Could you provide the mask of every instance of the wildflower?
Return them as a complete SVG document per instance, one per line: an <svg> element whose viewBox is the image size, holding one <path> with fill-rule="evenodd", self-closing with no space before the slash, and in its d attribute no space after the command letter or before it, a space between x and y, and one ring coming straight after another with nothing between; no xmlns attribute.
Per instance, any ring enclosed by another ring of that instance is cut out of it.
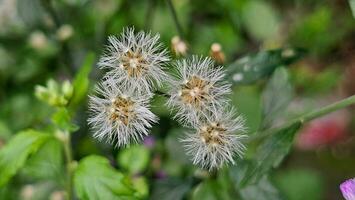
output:
<svg viewBox="0 0 355 200"><path fill-rule="evenodd" d="M162 50L162 45L159 41L159 35L152 36L150 33L145 33L142 31L137 34L134 33L134 28L130 29L125 29L120 37L110 36L109 39L109 44L105 53L101 58L98 65L102 68L106 68L110 70L106 75L106 77L111 77L115 78L117 82L130 88L133 88L145 93L151 90L154 83L160 84L169 77L167 75L163 70L163 64L169 60L166 49Z"/></svg>
<svg viewBox="0 0 355 200"><path fill-rule="evenodd" d="M183 123L188 123L186 122L194 123L198 117L208 112L214 112L220 109L228 101L224 99L224 95L230 92L230 85L222 82L222 80L225 74L221 67L214 67L213 62L210 58L204 58L195 56L190 59L185 59L176 63L177 75L177 79L171 81L170 91L169 93L170 97L167 103L169 107L178 109L175 117Z"/></svg>
<svg viewBox="0 0 355 200"><path fill-rule="evenodd" d="M343 195L346 200L355 200L355 178L351 179L350 179L342 183L340 186L341 191Z"/></svg>
<svg viewBox="0 0 355 200"><path fill-rule="evenodd" d="M245 148L242 141L246 136L242 134L245 130L243 118L241 116L235 117L234 110L233 109L226 113L220 112L212 113L206 118L201 120L193 127L196 132L192 133L188 133L182 141L187 150L187 154L192 157L193 164L201 166L202 168L206 168L210 170L216 168L221 168L224 163L230 163L234 164L233 156L236 154L241 157Z"/></svg>
<svg viewBox="0 0 355 200"><path fill-rule="evenodd" d="M88 120L89 123L95 131L94 136L100 140L104 139L110 143L115 143L118 147L127 145L133 142L137 142L142 140L144 135L148 135L148 129L152 126L151 124L157 121L157 117L150 111L148 107L151 95L138 95L131 89L126 88L126 89L119 88L115 82L111 79L100 84L97 88L97 93L102 97L96 96L90 96L90 100L89 107L91 116Z"/></svg>

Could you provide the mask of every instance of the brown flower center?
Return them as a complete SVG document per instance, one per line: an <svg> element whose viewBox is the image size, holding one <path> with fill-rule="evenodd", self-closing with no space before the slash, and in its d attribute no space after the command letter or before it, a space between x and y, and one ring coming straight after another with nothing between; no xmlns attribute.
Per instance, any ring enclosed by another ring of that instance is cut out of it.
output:
<svg viewBox="0 0 355 200"><path fill-rule="evenodd" d="M122 65L121 66L127 73L129 77L131 77L135 78L140 77L146 73L148 69L148 65L146 60L142 57L141 53L137 52L134 52L130 50L124 54L121 58Z"/></svg>
<svg viewBox="0 0 355 200"><path fill-rule="evenodd" d="M199 133L203 142L209 145L220 145L224 143L222 137L226 131L226 129L219 123L211 123L208 125L204 126L200 128Z"/></svg>
<svg viewBox="0 0 355 200"><path fill-rule="evenodd" d="M190 104L196 106L201 106L201 103L209 98L208 93L209 95L209 90L211 86L208 81L206 81L196 76L192 76L191 79L184 84L183 83L181 93L181 98L184 103Z"/></svg>
<svg viewBox="0 0 355 200"><path fill-rule="evenodd" d="M118 97L117 98L113 100L111 106L110 115L109 117L111 121L115 121L121 123L122 123L127 126L129 122L132 118L134 115L133 109L134 105L134 102L128 98Z"/></svg>

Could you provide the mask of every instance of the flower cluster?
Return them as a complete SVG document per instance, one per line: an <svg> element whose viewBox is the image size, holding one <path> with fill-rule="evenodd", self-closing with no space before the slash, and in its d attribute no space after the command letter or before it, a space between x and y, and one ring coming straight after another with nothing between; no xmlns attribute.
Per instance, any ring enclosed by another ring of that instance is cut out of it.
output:
<svg viewBox="0 0 355 200"><path fill-rule="evenodd" d="M167 103L169 107L176 110L175 117L184 125L194 130L186 134L182 141L187 150L187 154L191 156L193 163L209 170L220 167L226 162L234 163L233 155L242 155L245 148L241 142L245 135L241 134L245 131L243 117L235 117L235 112L233 108L227 111L230 107L229 102L226 96L231 90L231 86L223 81L225 74L222 67L216 67L211 59L194 56L190 59L184 59L175 63L176 75L175 79L172 79L169 93L170 97Z"/></svg>
<svg viewBox="0 0 355 200"><path fill-rule="evenodd" d="M94 131L94 136L100 140L106 140L118 146L125 146L133 142L141 142L144 135L148 135L148 129L157 121L157 117L149 110L149 102L153 95L155 89L164 83L168 83L167 106L175 111L175 117L182 125L191 129L181 140L192 159L193 163L209 170L222 167L224 163L234 163L234 155L241 156L245 148L242 142L244 129L244 121L242 117L236 116L235 111L230 105L226 97L231 91L231 85L223 81L225 73L222 67L215 66L211 58L205 58L193 55L190 59L184 59L177 61L172 65L175 72L174 76L168 75L164 70L164 64L169 61L166 50L162 49L158 35L154 36L141 32L135 34L133 29L125 29L120 37L109 37L109 43L105 52L98 64L100 68L108 70L102 81L97 87L95 96L90 96L89 110L91 115L88 121Z"/></svg>
<svg viewBox="0 0 355 200"><path fill-rule="evenodd" d="M105 53L100 59L98 64L100 68L108 70L101 83L98 85L96 90L97 96L90 96L89 108L90 114L88 121L94 131L94 136L100 140L105 140L119 147L128 145L133 142L140 142L144 135L148 134L153 122L157 122L157 118L149 109L149 102L152 96L152 90L157 85L161 85L162 81L167 79L167 74L163 71L165 61L170 61L167 52L158 41L159 35L153 36L149 33L140 32L135 34L133 28L126 28L119 37L111 36Z"/></svg>

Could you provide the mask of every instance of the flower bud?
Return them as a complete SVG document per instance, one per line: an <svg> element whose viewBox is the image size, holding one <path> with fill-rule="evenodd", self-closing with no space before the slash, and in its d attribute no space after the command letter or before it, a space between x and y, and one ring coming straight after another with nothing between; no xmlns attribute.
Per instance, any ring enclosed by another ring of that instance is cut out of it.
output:
<svg viewBox="0 0 355 200"><path fill-rule="evenodd" d="M182 56L186 55L188 48L186 43L182 40L181 39L179 36L174 36L171 40L171 46L172 50L176 56Z"/></svg>
<svg viewBox="0 0 355 200"><path fill-rule="evenodd" d="M62 85L62 92L64 96L66 99L70 99L72 97L74 89L71 83L69 82L71 81L66 80Z"/></svg>
<svg viewBox="0 0 355 200"><path fill-rule="evenodd" d="M221 64L225 62L225 55L223 51L222 50L222 46L218 43L214 43L211 45L210 54L211 58L215 60L218 64Z"/></svg>
<svg viewBox="0 0 355 200"><path fill-rule="evenodd" d="M66 41L67 40L71 37L73 36L74 32L73 27L70 25L67 24L63 25L57 30L56 35L58 39L58 40L62 41Z"/></svg>
<svg viewBox="0 0 355 200"><path fill-rule="evenodd" d="M46 88L42 86L38 85L36 86L35 87L35 96L40 100L45 101L47 102L49 98L49 94L47 88Z"/></svg>
<svg viewBox="0 0 355 200"><path fill-rule="evenodd" d="M32 48L40 51L46 49L48 46L48 40L46 36L43 32L39 31L36 31L31 34L29 39L29 43Z"/></svg>

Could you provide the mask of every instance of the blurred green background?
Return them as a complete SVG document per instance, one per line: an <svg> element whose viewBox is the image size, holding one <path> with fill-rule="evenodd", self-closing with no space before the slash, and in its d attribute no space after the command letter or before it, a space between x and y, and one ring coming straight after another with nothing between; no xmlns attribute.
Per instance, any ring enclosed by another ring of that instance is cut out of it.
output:
<svg viewBox="0 0 355 200"><path fill-rule="evenodd" d="M235 60L249 53L284 47L297 47L307 50L306 56L289 67L290 82L294 91L292 102L276 123L280 123L292 117L355 93L355 20L349 2L345 0L191 0L173 0L182 29L189 53L210 55L212 43L219 43L225 56L224 65L228 66ZM48 79L53 79L59 81L72 80L82 65L87 54L93 52L97 60L103 50L108 35L118 35L125 26L134 26L136 30L145 30L160 34L163 43L169 48L173 48L171 39L178 34L166 3L162 0L51 0L0 0L0 148L17 132L26 128L44 128L49 122L52 108L37 100L34 94L35 85L45 85ZM355 176L355 161L354 108L348 108L311 123L301 130L290 153L280 167L272 172L271 180L286 199L295 200L342 199L338 186L344 180ZM73 136L74 158L79 159L90 154L101 154L109 158L121 170L128 170L124 163L130 164L137 160L128 160L131 154L142 162L137 164L137 171L145 172L149 188L146 183L142 184L142 190L149 190L152 199L162 198L161 193L155 191L154 183L162 177L174 177L180 179L190 176L196 169L187 159L180 144L176 142L183 130L172 118L168 109L160 109L165 98L155 97L153 104L153 112L160 116L160 123L154 126L152 132L154 144L142 153L140 149L126 154L108 145L95 141L91 136L86 123L87 115L87 105L84 101L75 117L75 123L81 127ZM43 178L54 174L41 174L36 170L26 167L3 192L4 198L41 199L55 198L57 189L54 182ZM238 85L233 88L232 98L240 113L244 115L250 134L262 126L262 91L266 81L261 81L251 85ZM212 194L209 189L212 185L193 189L193 199L220 199L218 195ZM43 166L44 171L52 171L51 167L62 164L61 152L57 152L57 158L43 156L51 165ZM102 73L95 65L90 75L90 89L102 77ZM253 153L253 146L247 152L247 157ZM53 152L59 149L50 147Z"/></svg>

